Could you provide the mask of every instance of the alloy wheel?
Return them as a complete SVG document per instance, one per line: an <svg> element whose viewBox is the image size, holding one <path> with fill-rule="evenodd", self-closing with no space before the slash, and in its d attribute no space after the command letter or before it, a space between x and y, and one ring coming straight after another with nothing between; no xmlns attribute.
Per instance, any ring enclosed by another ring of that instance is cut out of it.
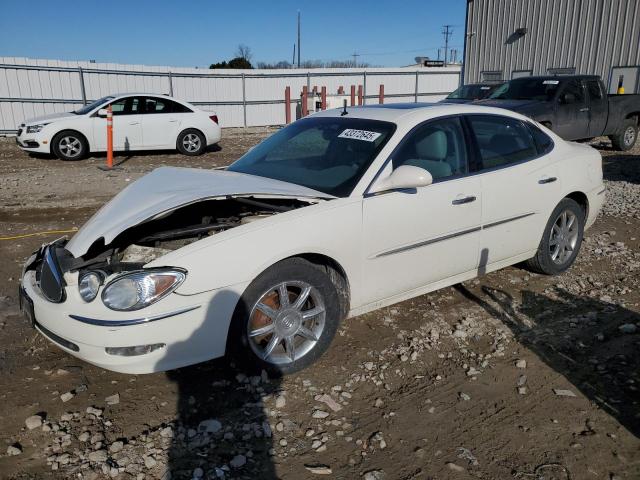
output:
<svg viewBox="0 0 640 480"><path fill-rule="evenodd" d="M66 136L61 138L58 145L59 150L62 154L68 158L72 158L77 156L81 153L82 145L79 139L75 137L71 136Z"/></svg>
<svg viewBox="0 0 640 480"><path fill-rule="evenodd" d="M263 294L253 307L248 319L247 334L249 344L253 352L264 361L274 364L288 364L300 359L310 352L321 338L325 325L326 310L323 298L319 291L311 285L302 281L285 281L273 286Z"/></svg>
<svg viewBox="0 0 640 480"><path fill-rule="evenodd" d="M198 135L193 133L187 133L183 138L182 143L185 150L192 153L198 151L201 145L201 141Z"/></svg>
<svg viewBox="0 0 640 480"><path fill-rule="evenodd" d="M624 144L627 146L631 146L634 144L636 133L635 128L631 126L629 126L625 131L623 138Z"/></svg>
<svg viewBox="0 0 640 480"><path fill-rule="evenodd" d="M574 251L577 244L579 232L579 222L577 216L570 210L568 209L561 212L557 218L551 230L549 240L549 253L553 262L559 265L562 265L569 261Z"/></svg>

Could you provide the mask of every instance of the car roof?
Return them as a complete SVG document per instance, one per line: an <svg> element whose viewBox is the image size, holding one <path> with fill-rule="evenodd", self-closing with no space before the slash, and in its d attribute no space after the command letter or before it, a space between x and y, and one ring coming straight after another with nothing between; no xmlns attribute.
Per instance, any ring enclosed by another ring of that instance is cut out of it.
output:
<svg viewBox="0 0 640 480"><path fill-rule="evenodd" d="M558 80L563 81L575 79L581 79L585 78L592 79L599 79L599 76L595 75L582 75L578 74L576 75L541 75L522 77L516 79L512 79L512 81L521 80L531 79L546 80Z"/></svg>
<svg viewBox="0 0 640 480"><path fill-rule="evenodd" d="M347 115L353 118L386 121L398 124L404 123L411 124L419 123L427 119L452 115L479 113L503 115L519 119L527 119L523 115L501 108L470 104L448 103L430 103L418 102L416 103L392 103L381 105L379 104L347 107ZM326 110L313 113L310 117L334 117L343 116L344 107Z"/></svg>

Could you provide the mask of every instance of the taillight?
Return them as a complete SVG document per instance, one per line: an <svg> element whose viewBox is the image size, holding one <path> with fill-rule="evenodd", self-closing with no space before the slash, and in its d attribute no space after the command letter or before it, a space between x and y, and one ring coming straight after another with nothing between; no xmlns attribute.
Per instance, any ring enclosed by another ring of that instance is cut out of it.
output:
<svg viewBox="0 0 640 480"><path fill-rule="evenodd" d="M213 115L209 117L213 122L217 124L219 123L217 115Z"/></svg>

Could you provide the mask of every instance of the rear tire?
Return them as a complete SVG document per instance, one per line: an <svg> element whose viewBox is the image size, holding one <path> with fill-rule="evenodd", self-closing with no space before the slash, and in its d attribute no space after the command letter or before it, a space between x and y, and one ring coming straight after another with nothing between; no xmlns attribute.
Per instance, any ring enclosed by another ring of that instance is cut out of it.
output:
<svg viewBox="0 0 640 480"><path fill-rule="evenodd" d="M627 151L633 148L636 142L638 135L638 126L634 118L624 119L620 132L614 135L609 136L612 143L613 148L620 151Z"/></svg>
<svg viewBox="0 0 640 480"><path fill-rule="evenodd" d="M206 149L207 145L205 136L199 130L193 129L187 129L178 134L176 146L177 150L184 155L193 156L201 155Z"/></svg>
<svg viewBox="0 0 640 480"><path fill-rule="evenodd" d="M51 145L53 154L59 159L67 161L74 161L83 159L87 155L89 150L88 143L84 136L77 131L69 130L65 130L58 133L53 139Z"/></svg>
<svg viewBox="0 0 640 480"><path fill-rule="evenodd" d="M534 257L525 262L526 266L534 272L549 275L557 275L567 270L574 262L579 252L583 238L585 217L585 213L578 203L569 198L564 198L556 207L549 218L537 251Z"/></svg>
<svg viewBox="0 0 640 480"><path fill-rule="evenodd" d="M236 360L252 371L259 372L263 369L273 376L280 376L296 372L314 363L328 348L335 335L341 319L340 299L336 287L322 267L301 258L290 258L277 263L258 276L249 286L241 297L233 316L227 344L227 349ZM286 298L283 305L280 298ZM281 293L286 291L286 297Z"/></svg>

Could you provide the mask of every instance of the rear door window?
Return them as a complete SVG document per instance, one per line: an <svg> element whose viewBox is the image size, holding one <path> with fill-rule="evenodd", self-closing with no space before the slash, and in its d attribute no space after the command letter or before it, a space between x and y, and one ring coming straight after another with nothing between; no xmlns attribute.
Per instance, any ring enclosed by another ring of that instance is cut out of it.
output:
<svg viewBox="0 0 640 480"><path fill-rule="evenodd" d="M595 80L587 80L585 83L591 100L599 100L603 98L603 95L601 90L599 81Z"/></svg>
<svg viewBox="0 0 640 480"><path fill-rule="evenodd" d="M543 155L547 153L553 149L553 143L552 139L539 128L535 125L531 123L527 122L526 124L531 133L539 155Z"/></svg>
<svg viewBox="0 0 640 480"><path fill-rule="evenodd" d="M497 115L470 115L468 118L480 152L481 170L503 167L529 160L537 157L537 150L530 132L519 120Z"/></svg>
<svg viewBox="0 0 640 480"><path fill-rule="evenodd" d="M583 87L579 80L572 80L567 83L560 96L560 103L565 105L576 104L583 104L585 99Z"/></svg>

